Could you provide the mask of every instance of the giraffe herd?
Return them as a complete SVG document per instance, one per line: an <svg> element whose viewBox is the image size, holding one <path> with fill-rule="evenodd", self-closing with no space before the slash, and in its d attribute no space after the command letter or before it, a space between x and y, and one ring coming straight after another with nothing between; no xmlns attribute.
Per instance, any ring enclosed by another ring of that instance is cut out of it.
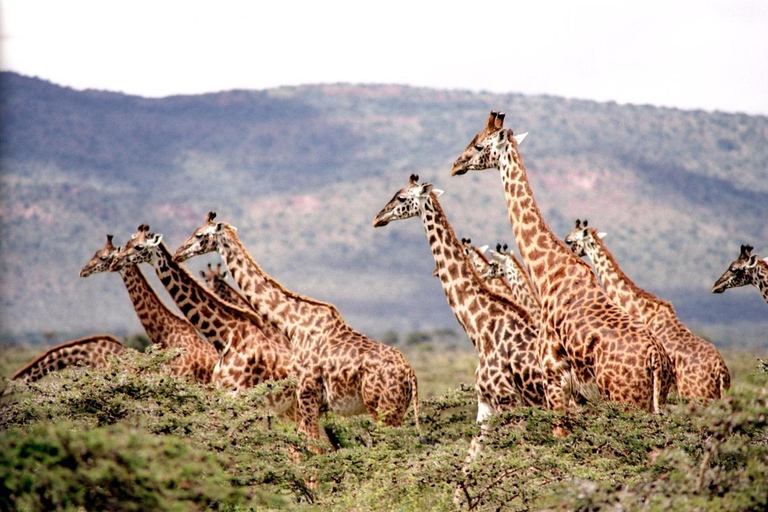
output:
<svg viewBox="0 0 768 512"><path fill-rule="evenodd" d="M721 398L731 383L727 366L715 346L692 333L678 318L671 304L638 287L624 274L597 231L581 220L563 241L552 232L536 202L518 147L523 138L504 126L504 113L491 112L485 125L451 166L451 177L489 169L499 170L512 231L522 262L506 246L498 245L489 258L467 239L458 239L438 199L443 192L413 175L373 219L375 229L413 217L421 219L447 302L478 354L475 383L478 404L477 421L484 425L489 416L520 406L546 407L570 415L596 394L659 414L671 389L681 397L706 401ZM143 223L122 248L114 246L112 235L80 272L81 277L108 271L120 273L146 335L159 347L183 349L169 365L172 373L235 393L268 381L289 382L268 398L269 408L294 420L298 430L311 440L319 438L318 419L323 410L346 416L364 414L387 425L401 426L411 405L416 427L420 419L417 374L400 350L371 339L349 326L334 305L290 291L262 269L237 235L237 229L209 212L204 221L174 253ZM110 335L100 335L69 342L50 349L17 372L13 379L33 381L51 371L75 364L105 366L126 348ZM712 288L713 293L753 283L768 301L768 263L752 253L753 248L744 244L738 257ZM200 273L209 287L205 288L181 263L209 251L218 253L224 264ZM138 266L149 263L182 315L176 314L157 296ZM238 291L224 281L227 270L238 285Z"/></svg>

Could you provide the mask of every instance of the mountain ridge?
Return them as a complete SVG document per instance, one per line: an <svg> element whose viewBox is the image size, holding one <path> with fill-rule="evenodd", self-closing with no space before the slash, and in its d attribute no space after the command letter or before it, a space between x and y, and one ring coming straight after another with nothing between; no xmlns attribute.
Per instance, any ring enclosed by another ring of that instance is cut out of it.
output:
<svg viewBox="0 0 768 512"><path fill-rule="evenodd" d="M741 331L729 331L730 326L761 326L768 318L755 290L733 290L713 298L708 288L737 254L740 243L750 243L767 255L768 166L768 117L607 103L552 97L442 90L396 85L323 84L152 98L105 91L80 91L5 71L0 76L2 202L0 295L2 330L10 335L28 331L131 331L139 328L118 276L96 276L78 281L76 272L102 243L107 231L121 244L143 221L165 235L171 246L180 244L213 208L221 218L238 226L247 247L264 268L292 290L336 304L353 326L375 334L392 329L459 328L430 272L434 263L417 220L372 230L371 218L413 172L448 192L441 200L456 232L480 245L512 241L501 188L493 172L450 179L449 167L492 110L505 110L511 128L532 133L521 149L536 198L552 230L563 237L577 218L585 218L611 236L606 240L625 271L639 285L664 298L675 297L678 312L690 326L721 337L738 338ZM749 343L767 343L757 332ZM189 263L199 269L209 260Z"/></svg>

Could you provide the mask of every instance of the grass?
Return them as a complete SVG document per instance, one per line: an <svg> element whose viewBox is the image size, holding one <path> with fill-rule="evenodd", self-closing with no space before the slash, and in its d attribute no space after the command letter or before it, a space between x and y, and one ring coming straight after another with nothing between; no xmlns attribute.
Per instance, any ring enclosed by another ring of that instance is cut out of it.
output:
<svg viewBox="0 0 768 512"><path fill-rule="evenodd" d="M733 373L733 387L726 398L706 406L672 399L664 414L656 416L614 403L595 403L568 420L572 434L563 440L552 436L552 426L561 419L546 409L522 408L492 420L481 454L463 471L469 444L478 431L472 383L475 357L471 352L418 348L406 353L419 375L422 400L420 431L409 416L401 429L374 424L366 417L342 418L328 414L323 423L341 448L315 455L290 423L272 416L258 405L266 389L255 389L235 397L172 377L161 368L170 355L151 350L145 354L133 353L107 370L72 369L54 374L31 386L7 381L7 377L34 355L17 348L0 356L0 372L6 392L0 405L0 504L2 510L437 510L455 510L454 492L462 510L762 510L768 507L768 365L760 354L732 351L724 354Z"/></svg>

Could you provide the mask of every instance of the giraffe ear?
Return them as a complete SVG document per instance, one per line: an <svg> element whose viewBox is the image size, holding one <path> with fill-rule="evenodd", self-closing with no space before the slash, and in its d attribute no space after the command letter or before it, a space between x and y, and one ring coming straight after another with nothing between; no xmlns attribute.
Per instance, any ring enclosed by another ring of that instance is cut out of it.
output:
<svg viewBox="0 0 768 512"><path fill-rule="evenodd" d="M752 268L756 266L758 261L758 256L756 255L751 255L746 266L749 268Z"/></svg>
<svg viewBox="0 0 768 512"><path fill-rule="evenodd" d="M513 137L518 145L522 143L525 139L527 136L529 132L525 132L523 133L518 135L514 135Z"/></svg>
<svg viewBox="0 0 768 512"><path fill-rule="evenodd" d="M223 224L222 222L218 222L216 225L215 231L217 232L221 232L223 229Z"/></svg>
<svg viewBox="0 0 768 512"><path fill-rule="evenodd" d="M481 253L485 253L489 248L489 245L484 245L478 248L478 249Z"/></svg>
<svg viewBox="0 0 768 512"><path fill-rule="evenodd" d="M432 189L432 191L435 195L436 197L440 197L444 192L443 190L439 189Z"/></svg>
<svg viewBox="0 0 768 512"><path fill-rule="evenodd" d="M599 239L602 239L606 237L607 235L607 233L603 232L598 232L597 235Z"/></svg>
<svg viewBox="0 0 768 512"><path fill-rule="evenodd" d="M147 241L147 246L153 246L151 247L157 246L161 243L163 236L162 234L155 234L148 240Z"/></svg>

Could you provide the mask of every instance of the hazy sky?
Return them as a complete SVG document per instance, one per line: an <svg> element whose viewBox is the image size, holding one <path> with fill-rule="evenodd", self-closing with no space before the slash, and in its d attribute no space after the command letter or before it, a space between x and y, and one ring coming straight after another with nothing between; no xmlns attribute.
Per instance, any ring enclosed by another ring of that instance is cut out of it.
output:
<svg viewBox="0 0 768 512"><path fill-rule="evenodd" d="M36 76L80 89L98 88L148 96L197 93L237 88L260 89L284 85L327 82L392 83L478 91L540 93L606 101L768 114L768 0L563 1L515 0L474 2L445 0L436 2L390 0L383 2L320 0L316 1L76 0L0 0L2 37L2 69Z"/></svg>

